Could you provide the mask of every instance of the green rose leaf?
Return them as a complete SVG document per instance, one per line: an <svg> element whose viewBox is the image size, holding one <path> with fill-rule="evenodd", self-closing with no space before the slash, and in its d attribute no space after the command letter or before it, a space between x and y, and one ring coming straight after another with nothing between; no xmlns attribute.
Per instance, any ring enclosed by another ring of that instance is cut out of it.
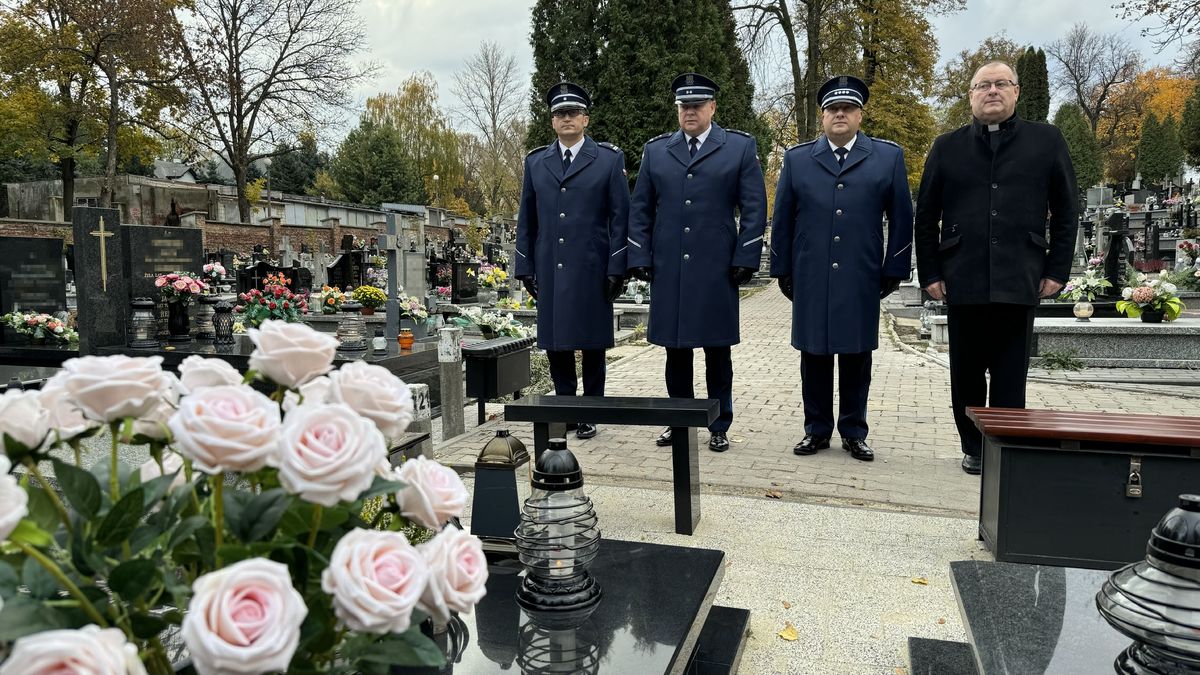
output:
<svg viewBox="0 0 1200 675"><path fill-rule="evenodd" d="M93 518L99 512L102 502L100 485L91 473L75 466L56 459L52 459L55 476L58 480L64 495L72 507L86 518Z"/></svg>

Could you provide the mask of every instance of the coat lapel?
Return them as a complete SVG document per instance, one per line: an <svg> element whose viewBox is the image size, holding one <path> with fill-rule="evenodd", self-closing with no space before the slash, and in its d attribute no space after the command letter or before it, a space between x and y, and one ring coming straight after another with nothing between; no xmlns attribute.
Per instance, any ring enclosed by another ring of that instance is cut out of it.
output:
<svg viewBox="0 0 1200 675"><path fill-rule="evenodd" d="M598 151L598 147L594 141L589 137L585 137L584 143L579 152L579 156L573 159L571 164L561 182L565 182L597 158ZM561 157L560 159L560 169L561 167Z"/></svg>
<svg viewBox="0 0 1200 675"><path fill-rule="evenodd" d="M726 134L725 130L716 124L712 122L710 132L694 158L692 158L690 164L693 165L698 163L706 157L716 151L725 141Z"/></svg>
<svg viewBox="0 0 1200 675"><path fill-rule="evenodd" d="M667 140L667 148L669 153L678 161L686 167L692 161L688 151L685 139L686 137L682 130L678 130Z"/></svg>
<svg viewBox="0 0 1200 675"><path fill-rule="evenodd" d="M844 173L862 161L873 152L873 145L869 138L864 134L859 131L855 142L843 165L841 167L841 172ZM828 142L826 146L828 149ZM836 165L836 158L834 162Z"/></svg>
<svg viewBox="0 0 1200 675"><path fill-rule="evenodd" d="M545 149L543 156L543 162L547 169L557 182L561 184L564 179L562 168L562 155L560 150L558 141L556 140Z"/></svg>
<svg viewBox="0 0 1200 675"><path fill-rule="evenodd" d="M821 166L834 176L838 176L842 168L838 163L833 153L830 148L828 140L826 136L822 135L813 145L811 153L814 160Z"/></svg>

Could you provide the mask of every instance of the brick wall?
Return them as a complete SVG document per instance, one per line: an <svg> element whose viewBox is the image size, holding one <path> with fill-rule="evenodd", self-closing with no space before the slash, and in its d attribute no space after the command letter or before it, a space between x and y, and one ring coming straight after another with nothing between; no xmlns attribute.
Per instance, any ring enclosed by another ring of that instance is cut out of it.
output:
<svg viewBox="0 0 1200 675"><path fill-rule="evenodd" d="M271 229L267 224L257 225L211 221L205 221L201 226L203 233L203 246L206 251L215 251L225 249L245 254L253 250L254 246L260 244L268 247L271 243Z"/></svg>
<svg viewBox="0 0 1200 675"><path fill-rule="evenodd" d="M63 238L67 244L73 243L73 231L71 223L67 222L43 221L37 221L18 219L0 218L0 237L28 237Z"/></svg>

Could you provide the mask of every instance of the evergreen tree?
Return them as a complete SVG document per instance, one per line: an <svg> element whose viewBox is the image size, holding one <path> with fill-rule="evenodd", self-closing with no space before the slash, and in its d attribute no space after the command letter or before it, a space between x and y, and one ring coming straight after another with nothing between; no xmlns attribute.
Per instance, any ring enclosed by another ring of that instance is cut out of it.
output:
<svg viewBox="0 0 1200 675"><path fill-rule="evenodd" d="M1102 179L1103 167L1100 147L1080 107L1073 103L1067 103L1060 106L1056 113L1053 124L1058 127L1065 139L1076 175L1078 187L1082 194L1090 187L1099 183Z"/></svg>
<svg viewBox="0 0 1200 675"><path fill-rule="evenodd" d="M1156 115L1152 112L1146 116L1143 122L1137 148L1136 167L1144 182L1155 182L1163 175L1165 175L1165 171L1161 171L1158 160L1161 155L1162 137L1160 124Z"/></svg>
<svg viewBox="0 0 1200 675"><path fill-rule="evenodd" d="M1031 61L1036 61L1036 53L1032 47L1027 47L1020 54L1014 66L1015 73L1022 92L1016 104L1016 113L1020 118L1028 120L1032 119L1030 109L1033 98L1029 96L1030 87L1034 85L1035 76L1032 71Z"/></svg>
<svg viewBox="0 0 1200 675"><path fill-rule="evenodd" d="M1037 85L1035 93L1036 99L1036 106L1031 106L1030 111L1035 116L1029 119L1044 122L1048 119L1051 101L1050 86L1045 50L1038 48L1037 53L1037 59L1033 68L1033 73L1036 78Z"/></svg>
<svg viewBox="0 0 1200 675"><path fill-rule="evenodd" d="M600 0L537 0L532 11L532 31L530 40L533 48L533 72L531 80L529 124L526 139L526 147L531 149L545 144L554 138L549 112L544 100L544 93L553 85L564 80L571 81L585 88L595 99L597 60L602 40L599 28Z"/></svg>
<svg viewBox="0 0 1200 675"><path fill-rule="evenodd" d="M1198 83L1185 104L1180 125L1180 138L1181 144L1186 153L1189 163L1194 166L1200 167L1200 83Z"/></svg>
<svg viewBox="0 0 1200 675"><path fill-rule="evenodd" d="M271 189L290 194L305 194L308 188L313 184L317 171L325 166L327 159L318 152L315 135L310 132L303 132L297 140L294 148L275 157L270 168ZM288 147L281 144L275 148L277 152L285 151Z"/></svg>
<svg viewBox="0 0 1200 675"><path fill-rule="evenodd" d="M1049 81L1044 51L1028 47L1021 53L1015 65L1016 72L1021 89L1017 105L1017 113L1022 119L1041 122L1047 122L1050 102Z"/></svg>
<svg viewBox="0 0 1200 675"><path fill-rule="evenodd" d="M329 173L347 200L358 204L377 205L384 202L419 203L413 198L422 195L420 181L410 163L406 163L400 134L394 126L373 121L364 114L358 127L351 131L338 149L330 164Z"/></svg>
<svg viewBox="0 0 1200 675"><path fill-rule="evenodd" d="M1161 125L1160 132L1162 136L1162 152L1161 157L1163 176L1162 180L1164 184L1168 181L1178 177L1182 174L1186 153L1180 138L1179 126L1173 113L1168 115Z"/></svg>

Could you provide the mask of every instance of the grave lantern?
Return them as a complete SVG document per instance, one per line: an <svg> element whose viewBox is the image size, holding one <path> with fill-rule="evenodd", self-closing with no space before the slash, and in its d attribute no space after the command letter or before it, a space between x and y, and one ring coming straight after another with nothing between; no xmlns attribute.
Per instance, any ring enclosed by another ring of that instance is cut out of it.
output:
<svg viewBox="0 0 1200 675"><path fill-rule="evenodd" d="M198 340L211 340L215 338L214 325L213 321L215 314L215 307L220 300L217 296L211 295L201 295L198 299L198 306L196 314L196 333L195 338Z"/></svg>
<svg viewBox="0 0 1200 675"><path fill-rule="evenodd" d="M518 491L517 469L529 462L529 455L524 445L506 429L499 429L484 447L477 458L472 509L471 532L482 540L486 550L515 551L513 544L514 533L520 522L520 507L521 501Z"/></svg>
<svg viewBox="0 0 1200 675"><path fill-rule="evenodd" d="M601 598L601 589L587 571L598 552L600 537L597 517L591 501L583 492L583 478L577 459L567 448L565 438L550 439L548 448L538 459L534 468L531 495L526 500L515 535L519 558L526 571L526 576L517 594L518 603L527 610L571 614L590 613Z"/></svg>
<svg viewBox="0 0 1200 675"><path fill-rule="evenodd" d="M1200 495L1180 495L1179 506L1168 512L1153 529L1148 543L1146 560L1123 567L1112 574L1095 597L1101 615L1118 631L1132 638L1135 642L1117 657L1114 666L1118 674L1200 673Z"/></svg>
<svg viewBox="0 0 1200 675"><path fill-rule="evenodd" d="M212 319L214 336L214 344L219 345L230 345L234 343L233 330L234 318L233 311L233 307L228 301L220 301L215 305Z"/></svg>
<svg viewBox="0 0 1200 675"><path fill-rule="evenodd" d="M354 301L349 301L342 304L342 316L337 327L336 336L340 343L339 350L346 351L365 351L367 347L366 322L360 313L362 305Z"/></svg>
<svg viewBox="0 0 1200 675"><path fill-rule="evenodd" d="M131 313L129 321L129 346L136 348L150 348L160 346L156 338L158 329L157 320L154 313L155 303L151 298L139 297L133 300L131 304Z"/></svg>

